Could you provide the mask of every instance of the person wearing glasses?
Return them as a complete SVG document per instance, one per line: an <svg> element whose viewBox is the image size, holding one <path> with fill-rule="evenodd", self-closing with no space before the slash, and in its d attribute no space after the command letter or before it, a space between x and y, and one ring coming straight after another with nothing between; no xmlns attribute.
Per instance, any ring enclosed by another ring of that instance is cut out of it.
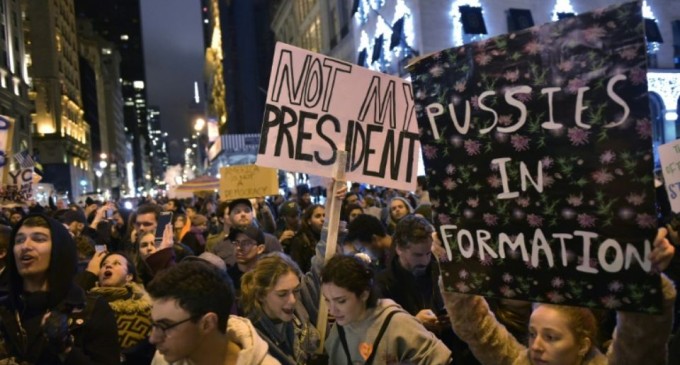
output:
<svg viewBox="0 0 680 365"><path fill-rule="evenodd" d="M235 298L233 288L224 274L212 264L198 260L182 261L177 265L158 274L147 287L152 299L152 329L149 341L158 348L151 365L200 365L233 364L273 365L280 363L268 354L268 345L258 334L248 319L228 314Z"/></svg>
<svg viewBox="0 0 680 365"><path fill-rule="evenodd" d="M258 258L261 254L265 252L265 239L264 232L253 225L240 228L231 228L229 236L229 240L234 249L236 264L228 268L227 272L231 278L234 285L237 298L240 294L241 282L241 278L245 273L250 271L254 268Z"/></svg>

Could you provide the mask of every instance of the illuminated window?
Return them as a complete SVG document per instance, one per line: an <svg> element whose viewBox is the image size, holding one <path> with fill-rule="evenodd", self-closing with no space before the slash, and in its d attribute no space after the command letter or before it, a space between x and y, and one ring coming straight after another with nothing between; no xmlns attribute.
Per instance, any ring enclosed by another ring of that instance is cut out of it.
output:
<svg viewBox="0 0 680 365"><path fill-rule="evenodd" d="M463 31L463 26L461 20L460 6L464 6L477 7L481 7L481 4L479 0L455 0L452 4L450 13L449 13L453 20L453 46L461 46L466 43L467 43L484 39L482 35L465 35Z"/></svg>
<svg viewBox="0 0 680 365"><path fill-rule="evenodd" d="M110 55L112 54L112 50L109 48L102 48L102 54L106 55Z"/></svg>
<svg viewBox="0 0 680 365"><path fill-rule="evenodd" d="M566 14L571 14L575 15L577 14L571 4L570 0L557 0L553 9L552 18L553 21L557 21L560 20L560 13L563 17Z"/></svg>
<svg viewBox="0 0 680 365"><path fill-rule="evenodd" d="M126 34L122 34L120 37L121 40L123 41L127 41L129 40L129 36Z"/></svg>

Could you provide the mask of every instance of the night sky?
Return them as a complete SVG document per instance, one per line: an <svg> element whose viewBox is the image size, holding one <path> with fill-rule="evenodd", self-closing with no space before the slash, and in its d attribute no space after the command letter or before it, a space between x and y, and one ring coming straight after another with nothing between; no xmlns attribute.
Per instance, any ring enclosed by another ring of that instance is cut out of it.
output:
<svg viewBox="0 0 680 365"><path fill-rule="evenodd" d="M192 127L189 115L189 106L193 101L195 80L199 82L199 91L203 100L203 78L204 50L202 33L200 0L141 0L141 8L143 39L147 86L147 95L150 106L160 107L162 129L168 133L170 162L175 164L182 160L183 154L181 139L189 136Z"/></svg>

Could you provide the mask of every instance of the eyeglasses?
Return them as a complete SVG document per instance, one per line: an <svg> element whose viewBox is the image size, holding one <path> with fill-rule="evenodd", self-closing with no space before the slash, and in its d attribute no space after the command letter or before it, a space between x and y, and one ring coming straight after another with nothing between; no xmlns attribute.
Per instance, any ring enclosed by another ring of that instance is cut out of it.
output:
<svg viewBox="0 0 680 365"><path fill-rule="evenodd" d="M167 332L172 329L186 322L194 320L201 317L203 315L195 315L197 316L192 316L184 320L170 324L167 324L163 322L157 322L151 321L150 325L152 329L156 329L160 334L163 338L167 336Z"/></svg>
<svg viewBox="0 0 680 365"><path fill-rule="evenodd" d="M247 249L251 247L257 243L253 240L232 240L232 244L238 248Z"/></svg>

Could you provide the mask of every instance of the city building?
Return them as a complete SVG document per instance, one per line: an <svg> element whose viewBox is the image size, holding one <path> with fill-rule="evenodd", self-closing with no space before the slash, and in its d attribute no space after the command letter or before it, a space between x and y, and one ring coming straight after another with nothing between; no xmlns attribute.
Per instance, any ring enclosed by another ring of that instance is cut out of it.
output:
<svg viewBox="0 0 680 365"><path fill-rule="evenodd" d="M152 185L153 178L152 173L148 168L150 164L147 152L151 149L148 143L152 140L149 136L145 69L141 25L140 4L139 0L104 0L100 1L80 0L75 0L75 9L79 17L83 17L91 20L93 29L103 38L115 45L121 57L120 73L124 103L124 111L125 131L133 149L133 164L134 180L137 191L140 187L147 188Z"/></svg>
<svg viewBox="0 0 680 365"><path fill-rule="evenodd" d="M86 19L78 18L81 82L83 104L85 119L89 122L91 129L93 160L93 166L95 177L94 190L108 198L118 199L122 195L128 195L125 183L126 148L126 139L124 127L122 87L120 80L120 54L115 45L107 41L92 30L91 23Z"/></svg>
<svg viewBox="0 0 680 365"><path fill-rule="evenodd" d="M24 23L22 12L21 3L8 0L0 0L0 48L2 55L0 62L0 115L14 119L14 132L12 144L12 150L17 151L27 150L32 152L31 133L31 113L33 105L29 97L29 76L27 71L29 59L26 54L23 29Z"/></svg>
<svg viewBox="0 0 680 365"><path fill-rule="evenodd" d="M210 164L207 171L212 175L217 175L220 166L227 166L236 161L254 161L254 157L243 159L230 157L232 153L242 153L251 154L250 147L241 151L238 146L252 146L252 136L260 133L274 46L274 36L270 27L270 2L263 0L235 0L224 2L213 0L202 0L202 9L206 55L205 78L207 103L206 120L208 143L207 156ZM211 132L215 123L218 127L219 135ZM193 156L202 160L202 155ZM203 142L199 140L201 147Z"/></svg>
<svg viewBox="0 0 680 365"><path fill-rule="evenodd" d="M151 168L153 179L154 179L153 184L156 186L162 186L165 184L164 180L164 174L169 164L169 158L167 150L167 132L163 132L161 128L161 113L159 108L155 106L149 106L148 112L150 143L150 149L149 154L151 158Z"/></svg>
<svg viewBox="0 0 680 365"><path fill-rule="evenodd" d="M32 117L34 150L44 169L44 182L53 184L57 191L69 193L73 199L93 190L90 142L90 127L84 118L83 104L81 96L79 62L75 15L72 0L57 0L48 2L38 1L23 1L25 16L25 41L27 46L26 53L30 59L28 73L31 77L31 97L36 105Z"/></svg>

